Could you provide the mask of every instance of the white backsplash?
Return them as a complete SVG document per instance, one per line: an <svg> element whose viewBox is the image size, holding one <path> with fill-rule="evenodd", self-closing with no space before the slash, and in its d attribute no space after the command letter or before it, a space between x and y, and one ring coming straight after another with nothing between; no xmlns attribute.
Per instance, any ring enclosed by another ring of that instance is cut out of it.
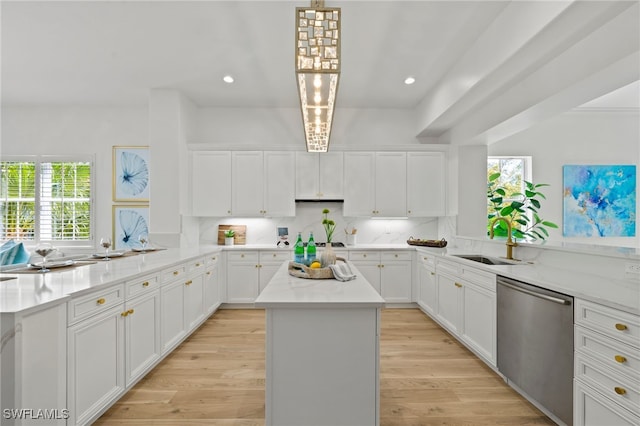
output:
<svg viewBox="0 0 640 426"><path fill-rule="evenodd" d="M298 232L302 232L303 240L307 240L310 232L313 232L315 240L320 243L326 241L326 234L321 223L323 218L322 212L325 208L330 210L329 218L336 222L336 229L332 241L346 243L345 229L357 228L357 244L391 244L404 243L410 237L425 239L440 239L445 235L439 235L438 218L384 219L356 218L343 216L343 204L339 202L301 202L296 204L296 217L252 218L200 218L199 226L200 232L200 244L216 244L218 224L247 225L247 231L246 240L247 244L275 244L277 240L276 233L276 227L289 227L289 240L294 240Z"/></svg>

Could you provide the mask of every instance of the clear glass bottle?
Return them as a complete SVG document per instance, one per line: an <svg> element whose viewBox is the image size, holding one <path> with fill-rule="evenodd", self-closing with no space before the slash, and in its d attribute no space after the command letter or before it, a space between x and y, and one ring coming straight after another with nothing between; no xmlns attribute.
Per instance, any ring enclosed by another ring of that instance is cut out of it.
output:
<svg viewBox="0 0 640 426"><path fill-rule="evenodd" d="M307 245L307 263L309 263L314 262L312 261L316 259L316 245L314 239L312 231L309 236L309 239Z"/></svg>
<svg viewBox="0 0 640 426"><path fill-rule="evenodd" d="M294 248L294 261L298 263L303 263L304 261L304 245L302 239L301 232L298 232L297 239Z"/></svg>

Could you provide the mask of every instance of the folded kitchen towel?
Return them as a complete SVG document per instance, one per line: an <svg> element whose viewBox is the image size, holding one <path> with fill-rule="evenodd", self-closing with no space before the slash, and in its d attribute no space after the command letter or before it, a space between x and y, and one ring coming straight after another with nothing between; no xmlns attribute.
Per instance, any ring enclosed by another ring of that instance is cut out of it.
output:
<svg viewBox="0 0 640 426"><path fill-rule="evenodd" d="M341 281L349 281L355 279L356 275L352 272L348 264L343 262L340 262L329 266L333 273L335 279Z"/></svg>

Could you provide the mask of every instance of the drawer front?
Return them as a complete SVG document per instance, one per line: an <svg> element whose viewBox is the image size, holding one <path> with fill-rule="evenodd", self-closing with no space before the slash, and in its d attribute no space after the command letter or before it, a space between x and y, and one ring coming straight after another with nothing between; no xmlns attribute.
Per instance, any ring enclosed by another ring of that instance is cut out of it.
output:
<svg viewBox="0 0 640 426"><path fill-rule="evenodd" d="M628 426L635 426L640 425L640 416L633 414L589 387L578 381L574 381L574 398L575 402L574 421L574 425L605 425Z"/></svg>
<svg viewBox="0 0 640 426"><path fill-rule="evenodd" d="M245 251L239 252L231 251L227 253L227 260L234 262L246 262L259 263L259 252L255 251Z"/></svg>
<svg viewBox="0 0 640 426"><path fill-rule="evenodd" d="M439 259L438 259L436 263L436 271L439 273L443 272L451 274L458 276L461 274L461 269L457 263L449 262Z"/></svg>
<svg viewBox="0 0 640 426"><path fill-rule="evenodd" d="M496 292L496 275L465 266L461 268L464 279L479 285L491 291Z"/></svg>
<svg viewBox="0 0 640 426"><path fill-rule="evenodd" d="M162 282L165 283L170 282L176 279L183 278L186 273L186 269L184 265L180 265L172 268L165 269L162 273Z"/></svg>
<svg viewBox="0 0 640 426"><path fill-rule="evenodd" d="M95 292L91 294L74 299L68 302L68 321L69 325L78 321L89 317L95 314L105 311L114 306L119 304L124 303L124 285L120 284L103 290Z"/></svg>
<svg viewBox="0 0 640 426"><path fill-rule="evenodd" d="M575 350L591 357L625 377L632 377L636 380L640 379L640 352L630 346L624 344L600 334L578 326L575 329Z"/></svg>
<svg viewBox="0 0 640 426"><path fill-rule="evenodd" d="M194 261L187 263L186 268L188 273L196 272L204 270L205 263L205 259L203 257L202 259L198 259Z"/></svg>
<svg viewBox="0 0 640 426"><path fill-rule="evenodd" d="M371 260L376 261L380 260L380 252L376 251L349 251L348 256L349 256L349 260L353 261L366 260Z"/></svg>
<svg viewBox="0 0 640 426"><path fill-rule="evenodd" d="M640 316L634 315L611 308L582 300L576 299L575 323L600 332L612 338L623 342L630 345L635 348L640 349Z"/></svg>
<svg viewBox="0 0 640 426"><path fill-rule="evenodd" d="M127 299L142 294L149 292L158 288L159 284L159 280L158 276L152 275L153 276L148 276L127 282L126 285L126 295Z"/></svg>
<svg viewBox="0 0 640 426"><path fill-rule="evenodd" d="M637 380L633 380L621 376L596 361L577 353L575 363L575 378L584 382L619 404L634 412L640 412L640 385Z"/></svg>
<svg viewBox="0 0 640 426"><path fill-rule="evenodd" d="M402 260L403 261L411 261L412 259L412 254L411 252L403 251L398 251L396 252L382 252L381 255L381 259L383 262L386 261Z"/></svg>
<svg viewBox="0 0 640 426"><path fill-rule="evenodd" d="M266 251L260 252L260 263L270 262L281 263L287 260L293 260L293 253L288 250L285 251Z"/></svg>
<svg viewBox="0 0 640 426"><path fill-rule="evenodd" d="M433 255L421 253L417 253L417 260L423 264L433 267L435 267L435 258Z"/></svg>
<svg viewBox="0 0 640 426"><path fill-rule="evenodd" d="M220 253L214 253L216 254L207 255L209 256L205 257L205 264L206 266L213 265L218 263L220 257Z"/></svg>

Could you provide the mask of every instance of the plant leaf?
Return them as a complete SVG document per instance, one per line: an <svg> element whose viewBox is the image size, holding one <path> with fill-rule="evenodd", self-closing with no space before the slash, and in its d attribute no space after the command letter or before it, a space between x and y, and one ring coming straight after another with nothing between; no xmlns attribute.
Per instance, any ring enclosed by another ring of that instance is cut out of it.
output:
<svg viewBox="0 0 640 426"><path fill-rule="evenodd" d="M531 204L533 204L536 208L540 208L541 206L539 201L535 199L530 199Z"/></svg>
<svg viewBox="0 0 640 426"><path fill-rule="evenodd" d="M513 212L514 208L510 205L509 205L507 206L506 206L500 210L500 215L503 216L507 216Z"/></svg>
<svg viewBox="0 0 640 426"><path fill-rule="evenodd" d="M559 227L555 223L547 221L543 221L542 224L550 228L554 228L556 229Z"/></svg>
<svg viewBox="0 0 640 426"><path fill-rule="evenodd" d="M503 196L507 195L506 194L506 192L503 188L499 188L495 190L495 192Z"/></svg>
<svg viewBox="0 0 640 426"><path fill-rule="evenodd" d="M497 172L499 173L495 173L489 176L489 181L492 182L499 178L501 174L501 173Z"/></svg>

